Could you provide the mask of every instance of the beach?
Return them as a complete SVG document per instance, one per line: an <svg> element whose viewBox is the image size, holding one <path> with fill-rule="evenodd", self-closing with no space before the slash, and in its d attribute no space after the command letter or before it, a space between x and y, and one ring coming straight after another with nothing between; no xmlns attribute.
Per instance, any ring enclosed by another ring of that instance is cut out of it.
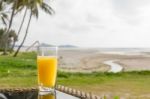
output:
<svg viewBox="0 0 150 99"><path fill-rule="evenodd" d="M104 50L96 48L94 49L90 49L84 48L86 49L74 48L66 49L60 49L59 52L59 67L61 70L75 72L94 72L98 71L105 72L110 71L111 67L110 65L106 64L105 65L105 61L110 61L115 60L115 62L114 63L119 65L123 67L122 71L137 71L146 70L150 70L150 60L149 49L138 50L136 49L127 49L129 50L121 49L106 49Z"/></svg>

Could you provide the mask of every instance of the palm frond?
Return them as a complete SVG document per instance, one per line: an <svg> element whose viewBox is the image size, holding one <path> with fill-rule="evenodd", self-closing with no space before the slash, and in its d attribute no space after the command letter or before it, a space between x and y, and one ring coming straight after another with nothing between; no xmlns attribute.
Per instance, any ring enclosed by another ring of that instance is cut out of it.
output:
<svg viewBox="0 0 150 99"><path fill-rule="evenodd" d="M2 17L5 17L3 18L8 19L8 17L6 13L1 13Z"/></svg>
<svg viewBox="0 0 150 99"><path fill-rule="evenodd" d="M39 14L38 7L36 5L35 7L31 9L32 13L32 15L36 17L38 19Z"/></svg>
<svg viewBox="0 0 150 99"><path fill-rule="evenodd" d="M47 4L43 2L40 6L42 10L43 10L47 13L51 15L54 13L54 10Z"/></svg>
<svg viewBox="0 0 150 99"><path fill-rule="evenodd" d="M42 4L43 0L37 0L37 1L39 4L40 6Z"/></svg>
<svg viewBox="0 0 150 99"><path fill-rule="evenodd" d="M0 17L3 24L6 25L7 25L7 22L5 22L9 19L8 18L7 14L2 12L1 14L0 12Z"/></svg>
<svg viewBox="0 0 150 99"><path fill-rule="evenodd" d="M7 26L7 24L5 18L1 17L1 19L4 25Z"/></svg>
<svg viewBox="0 0 150 99"><path fill-rule="evenodd" d="M18 10L18 8L19 10L21 6L22 8L25 3L23 0L18 0L15 8Z"/></svg>
<svg viewBox="0 0 150 99"><path fill-rule="evenodd" d="M0 10L1 12L3 8L3 4L1 0L0 2Z"/></svg>
<svg viewBox="0 0 150 99"><path fill-rule="evenodd" d="M16 10L15 15L22 11L24 8L24 6L22 6Z"/></svg>

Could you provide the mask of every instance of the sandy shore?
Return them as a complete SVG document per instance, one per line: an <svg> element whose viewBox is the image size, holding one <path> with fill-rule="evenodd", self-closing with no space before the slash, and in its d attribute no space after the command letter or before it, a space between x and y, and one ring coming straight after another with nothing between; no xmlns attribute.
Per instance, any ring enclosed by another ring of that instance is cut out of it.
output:
<svg viewBox="0 0 150 99"><path fill-rule="evenodd" d="M105 64L104 65L104 61L113 60L117 59L119 61L115 61L115 63L120 64L125 69L123 69L124 71L141 70L150 70L150 57L149 53L137 52L131 51L133 52L126 52L126 53L118 51L112 51L114 52L108 51L106 52L100 51L97 49L62 49L59 52L59 69L66 71L79 72L91 72L98 71L105 72L110 70L110 66Z"/></svg>

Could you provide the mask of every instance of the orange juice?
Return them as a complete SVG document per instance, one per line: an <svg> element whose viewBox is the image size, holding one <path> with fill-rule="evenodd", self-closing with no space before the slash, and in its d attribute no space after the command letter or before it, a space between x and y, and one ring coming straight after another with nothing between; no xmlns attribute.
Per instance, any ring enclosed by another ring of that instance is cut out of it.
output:
<svg viewBox="0 0 150 99"><path fill-rule="evenodd" d="M57 70L57 57L43 56L38 56L37 58L38 72L38 82L40 86L49 87L54 87L55 85ZM46 99L48 98L43 98Z"/></svg>
<svg viewBox="0 0 150 99"><path fill-rule="evenodd" d="M55 96L52 94L47 94L49 95L45 95L39 96L39 98L37 99L55 99Z"/></svg>

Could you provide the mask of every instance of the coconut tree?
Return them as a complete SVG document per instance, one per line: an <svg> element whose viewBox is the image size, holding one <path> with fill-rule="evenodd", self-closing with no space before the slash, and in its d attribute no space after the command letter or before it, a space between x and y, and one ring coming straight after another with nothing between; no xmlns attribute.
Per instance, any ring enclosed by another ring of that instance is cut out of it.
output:
<svg viewBox="0 0 150 99"><path fill-rule="evenodd" d="M14 42L16 42L18 39L16 32L14 30L10 30L9 32L9 36L8 43L10 51L11 53L13 51L12 47Z"/></svg>
<svg viewBox="0 0 150 99"><path fill-rule="evenodd" d="M8 38L4 38L6 37L5 34L7 29L6 28L4 29L0 29L0 49L3 50L4 50L5 44L6 42L8 46L9 51L10 50L12 49L10 49L11 47L13 39L15 41L17 41L17 36L15 31L14 30L10 30L8 34L9 34Z"/></svg>
<svg viewBox="0 0 150 99"><path fill-rule="evenodd" d="M27 8L26 8L22 19L21 24L17 33L17 37L19 37L21 31L23 26L23 22L24 23L27 12ZM15 46L16 41L13 41L13 44L11 49L13 50Z"/></svg>
<svg viewBox="0 0 150 99"><path fill-rule="evenodd" d="M30 23L33 15L34 16L37 18L38 18L39 14L39 9L40 9L47 13L51 15L54 11L53 10L49 5L44 2L42 1L44 0L27 0L26 5L26 6L30 12L29 19L26 30L23 40L17 50L14 55L14 57L16 57L18 53L20 50L20 49L23 45L25 41L28 34L28 29L29 31Z"/></svg>
<svg viewBox="0 0 150 99"><path fill-rule="evenodd" d="M5 34L7 35L5 35L6 37L4 38L8 38L9 34L9 30L11 29L12 24L15 12L15 9L17 4L16 0L15 0L12 7L12 11L9 23L8 27ZM5 43L4 53L2 54L6 55L7 54L8 44L8 43ZM5 41L7 42L7 40Z"/></svg>
<svg viewBox="0 0 150 99"><path fill-rule="evenodd" d="M12 7L12 11L9 23L8 27L5 34L6 38L5 36L6 40L6 42L7 42L8 39L7 39L9 35L9 30L10 30L12 25L13 19L15 13L16 1L17 0L15 0L13 6ZM5 43L4 53L2 54L6 55L7 54L8 44L9 43L6 43ZM10 1L9 2L10 4Z"/></svg>
<svg viewBox="0 0 150 99"><path fill-rule="evenodd" d="M5 11L5 2L1 1L0 2L0 19L4 25L7 25L7 22L6 21L8 20L8 16L6 12Z"/></svg>
<svg viewBox="0 0 150 99"><path fill-rule="evenodd" d="M3 36L6 30L7 29L0 29L0 50L3 50L4 48L4 42L5 44Z"/></svg>
<svg viewBox="0 0 150 99"><path fill-rule="evenodd" d="M8 38L10 29L11 29L13 21L15 14L16 13L22 10L24 6L21 6L24 4L25 0L3 0L6 2L11 5L12 5L11 9L11 11L12 9L11 14L8 27L6 31L6 36L5 34L6 38ZM6 42L5 47L3 55L4 53L4 55L7 54L7 48L8 46Z"/></svg>

